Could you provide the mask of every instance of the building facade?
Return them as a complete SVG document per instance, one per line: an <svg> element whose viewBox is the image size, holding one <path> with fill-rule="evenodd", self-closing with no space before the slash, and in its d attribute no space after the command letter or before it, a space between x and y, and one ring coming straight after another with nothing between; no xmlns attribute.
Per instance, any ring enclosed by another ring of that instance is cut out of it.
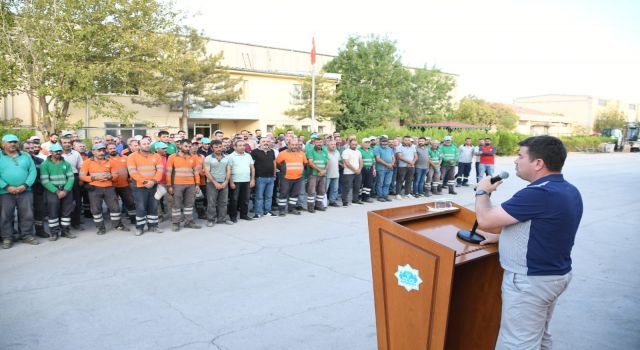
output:
<svg viewBox="0 0 640 350"><path fill-rule="evenodd" d="M224 54L222 64L228 68L232 78L241 80L242 96L235 103L223 104L211 109L191 111L187 125L189 135L200 133L208 136L218 129L229 135L246 129L252 132L257 129L268 132L278 127L288 126L310 131L313 127L311 117L300 120L285 115L285 111L291 108L297 94L301 92L302 79L311 74L310 53L301 51L209 39L206 50L213 55L223 50ZM82 121L86 131L85 137L99 136L104 134L121 135L125 138L135 135L153 134L160 130L175 132L181 129L180 122L181 111L167 105L152 108L131 102L138 95L128 95L116 94L111 96L118 102L123 104L127 110L136 112L131 125L123 125L112 119L95 118L90 108L82 105L73 105L70 110L70 122ZM21 119L23 127L35 127L40 119L40 109L37 101L23 95L0 97L0 120ZM328 133L334 130L334 123L330 121L317 122L317 132ZM317 53L316 62L318 69L335 57ZM338 84L341 75L328 73L324 76Z"/></svg>
<svg viewBox="0 0 640 350"><path fill-rule="evenodd" d="M577 95L549 94L536 96L522 97L514 99L514 106L519 107L526 108L555 115L556 117L548 117L557 122L571 124L574 133L589 133L598 132L598 130L593 130L593 126L598 114L603 110L607 108L615 108L621 110L625 115L628 122L638 122L640 119L640 103L626 101L613 99L607 99L599 97L586 95Z"/></svg>
<svg viewBox="0 0 640 350"><path fill-rule="evenodd" d="M573 134L573 124L568 121L566 117L558 114L546 112L519 106L510 106L519 118L518 124L515 130L519 133L535 136L542 135L550 135L558 137L563 136L567 136Z"/></svg>

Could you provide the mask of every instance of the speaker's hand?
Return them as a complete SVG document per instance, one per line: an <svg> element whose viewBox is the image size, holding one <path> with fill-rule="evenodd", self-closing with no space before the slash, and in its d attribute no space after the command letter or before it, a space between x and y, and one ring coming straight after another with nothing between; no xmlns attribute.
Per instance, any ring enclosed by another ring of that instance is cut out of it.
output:
<svg viewBox="0 0 640 350"><path fill-rule="evenodd" d="M480 244L481 245L493 244L498 242L499 240L500 235L498 234L494 234L486 232L481 232L483 233L477 232L477 234L485 238L485 240L481 241Z"/></svg>

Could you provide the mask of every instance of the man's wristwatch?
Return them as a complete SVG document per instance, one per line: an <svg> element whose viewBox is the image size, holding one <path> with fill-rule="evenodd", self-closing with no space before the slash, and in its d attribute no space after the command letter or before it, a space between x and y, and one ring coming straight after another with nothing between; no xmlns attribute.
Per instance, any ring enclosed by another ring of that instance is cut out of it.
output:
<svg viewBox="0 0 640 350"><path fill-rule="evenodd" d="M488 195L490 193L482 189L481 189L479 190L475 193L476 198L478 196L484 195Z"/></svg>

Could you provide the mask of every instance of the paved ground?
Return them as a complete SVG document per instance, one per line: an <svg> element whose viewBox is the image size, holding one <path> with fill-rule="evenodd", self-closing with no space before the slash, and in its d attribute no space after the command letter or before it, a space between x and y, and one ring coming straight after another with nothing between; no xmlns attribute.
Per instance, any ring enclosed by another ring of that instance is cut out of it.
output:
<svg viewBox="0 0 640 350"><path fill-rule="evenodd" d="M112 232L100 237L88 231L75 240L62 239L33 247L19 244L0 254L0 349L371 349L376 349L376 337L366 217L366 210L415 203L420 200L404 200L333 209L327 212L282 218L264 218L256 222L241 222L236 225L135 237L121 232ZM568 290L559 301L552 324L557 349L640 349L640 257L640 154L570 154L565 176L583 192L585 212L574 250L574 278ZM502 201L523 185L523 181L512 178L494 196L494 202ZM457 202L470 206L473 200L471 189L465 188L456 198ZM512 157L498 159L498 169L513 172Z"/></svg>

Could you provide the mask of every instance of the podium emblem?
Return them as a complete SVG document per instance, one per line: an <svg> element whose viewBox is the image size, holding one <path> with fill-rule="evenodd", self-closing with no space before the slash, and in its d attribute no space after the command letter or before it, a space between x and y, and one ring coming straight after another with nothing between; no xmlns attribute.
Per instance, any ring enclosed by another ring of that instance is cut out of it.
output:
<svg viewBox="0 0 640 350"><path fill-rule="evenodd" d="M405 288L407 292L414 290L418 291L421 283L423 282L419 275L419 270L412 268L409 264L403 265L405 266L398 265L397 273L396 271L395 275L398 281L398 285Z"/></svg>

